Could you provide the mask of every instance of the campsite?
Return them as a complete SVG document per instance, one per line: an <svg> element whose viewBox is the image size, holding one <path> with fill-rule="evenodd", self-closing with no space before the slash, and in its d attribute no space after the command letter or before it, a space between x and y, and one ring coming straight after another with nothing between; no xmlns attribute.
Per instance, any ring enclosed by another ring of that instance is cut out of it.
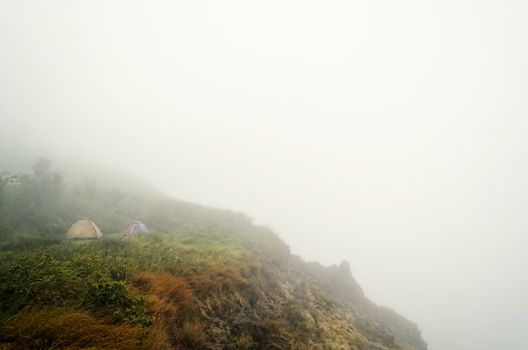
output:
<svg viewBox="0 0 528 350"><path fill-rule="evenodd" d="M196 0L0 0L0 350L528 350L528 0L309 0Z"/></svg>
<svg viewBox="0 0 528 350"><path fill-rule="evenodd" d="M193 350L198 349L303 349L323 343L330 349L341 349L352 343L369 349L381 343L388 348L422 350L425 346L416 325L390 310L379 307L367 299L346 263L328 267L303 261L291 253L288 245L271 229L256 224L245 214L203 206L170 198L152 190L137 191L138 186L123 187L123 176L118 183L107 179L92 177L77 179L61 176L48 159L39 158L30 172L2 174L0 191L0 350L39 349Z"/></svg>
<svg viewBox="0 0 528 350"><path fill-rule="evenodd" d="M99 239L104 236L101 231L97 225L91 220L87 218L82 218L73 223L66 233L65 239ZM125 236L129 236L149 233L150 231L146 225L140 221L134 221L125 227L121 233Z"/></svg>

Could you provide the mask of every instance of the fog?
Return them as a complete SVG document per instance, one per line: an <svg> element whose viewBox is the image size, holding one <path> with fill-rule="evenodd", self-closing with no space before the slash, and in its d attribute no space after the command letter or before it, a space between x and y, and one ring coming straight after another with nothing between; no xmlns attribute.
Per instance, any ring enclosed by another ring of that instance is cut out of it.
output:
<svg viewBox="0 0 528 350"><path fill-rule="evenodd" d="M368 297L417 322L432 350L467 349L522 349L527 342L528 246L528 163L526 158L528 125L528 3L523 1L299 1L4 1L0 1L0 147L5 153L77 159L132 173L176 198L247 213L259 223L270 225L302 258L333 265L346 258Z"/></svg>

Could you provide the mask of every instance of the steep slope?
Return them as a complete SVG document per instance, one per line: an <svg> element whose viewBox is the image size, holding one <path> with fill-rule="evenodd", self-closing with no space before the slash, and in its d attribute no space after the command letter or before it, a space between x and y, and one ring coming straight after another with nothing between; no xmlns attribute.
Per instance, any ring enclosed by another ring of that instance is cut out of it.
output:
<svg viewBox="0 0 528 350"><path fill-rule="evenodd" d="M4 349L38 348L45 349L129 348L130 343L120 344L122 332L134 334L134 347L148 349L427 349L416 326L389 310L376 306L365 297L344 263L337 267L326 268L315 264L308 264L289 254L287 247L263 228L261 239L267 238L268 246L251 246L247 240L211 229L211 236L189 229L173 233L124 238L117 235L100 241L78 242L65 242L47 247L22 251L7 251L2 254L0 277L0 296L2 316L1 343ZM102 327L109 335L103 341L93 333ZM74 333L79 321L87 324L80 334Z"/></svg>
<svg viewBox="0 0 528 350"><path fill-rule="evenodd" d="M105 187L89 182L85 185L65 186L52 175L24 176L14 185L5 184L0 190L0 225L3 239L0 243L0 349L357 349L379 349L423 350L427 348L416 325L390 310L376 305L366 298L361 288L352 276L347 262L331 267L306 262L290 253L288 246L269 229L255 225L245 215L175 200L156 193L127 193L116 187ZM71 242L61 241L63 226L52 226L54 222L66 222L88 212L107 234L99 241ZM107 232L120 230L122 223L138 217L160 232L136 237L125 237ZM24 215L12 216L18 205L24 208Z"/></svg>

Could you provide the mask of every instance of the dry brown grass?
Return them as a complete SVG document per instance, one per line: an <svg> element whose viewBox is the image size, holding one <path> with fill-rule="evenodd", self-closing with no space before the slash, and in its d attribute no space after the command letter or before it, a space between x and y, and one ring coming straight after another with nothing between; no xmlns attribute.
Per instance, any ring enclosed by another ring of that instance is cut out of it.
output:
<svg viewBox="0 0 528 350"><path fill-rule="evenodd" d="M256 346L255 342L253 340L252 336L248 334L242 334L235 342L234 346L236 350L250 350L255 348Z"/></svg>
<svg viewBox="0 0 528 350"><path fill-rule="evenodd" d="M149 336L144 339L142 346L142 350L152 349L159 350L176 350L173 345L171 340L168 334L166 324L161 320L155 321L153 326L150 330Z"/></svg>
<svg viewBox="0 0 528 350"><path fill-rule="evenodd" d="M50 310L34 310L21 313L1 328L0 335L1 349L25 349L46 350L65 349L71 350L104 349L122 350L135 349L142 350L153 349L167 350L171 348L162 326L153 326L148 334L142 328L129 325L113 324L107 320L97 319L88 313L80 311L63 312Z"/></svg>
<svg viewBox="0 0 528 350"><path fill-rule="evenodd" d="M131 282L135 292L146 297L150 303L149 308L152 313L158 318L168 322L172 321L176 318L188 312L193 307L194 299L193 293L190 287L183 279L174 276L167 272L142 272L131 277Z"/></svg>
<svg viewBox="0 0 528 350"><path fill-rule="evenodd" d="M203 326L200 322L194 321L185 321L179 331L179 337L182 344L190 349L205 349L207 342L207 337Z"/></svg>
<svg viewBox="0 0 528 350"><path fill-rule="evenodd" d="M201 297L208 296L212 294L227 294L235 292L239 292L251 287L251 283L249 279L243 276L243 272L245 267L243 264L232 264L234 265L227 266L213 267L206 271L195 273L186 274L185 277L188 282L193 288L196 294Z"/></svg>

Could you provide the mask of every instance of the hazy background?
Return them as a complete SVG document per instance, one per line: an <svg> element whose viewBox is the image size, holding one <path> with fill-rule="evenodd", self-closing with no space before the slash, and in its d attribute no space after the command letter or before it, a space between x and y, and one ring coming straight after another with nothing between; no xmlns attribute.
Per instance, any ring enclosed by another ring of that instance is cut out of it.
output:
<svg viewBox="0 0 528 350"><path fill-rule="evenodd" d="M0 147L4 153L83 159L131 172L177 198L244 212L276 229L298 255L330 265L347 258L356 277L372 300L390 307L419 324L432 350L477 350L522 349L528 341L528 235L528 139L528 1L410 1L289 1L42 1L0 0Z"/></svg>

